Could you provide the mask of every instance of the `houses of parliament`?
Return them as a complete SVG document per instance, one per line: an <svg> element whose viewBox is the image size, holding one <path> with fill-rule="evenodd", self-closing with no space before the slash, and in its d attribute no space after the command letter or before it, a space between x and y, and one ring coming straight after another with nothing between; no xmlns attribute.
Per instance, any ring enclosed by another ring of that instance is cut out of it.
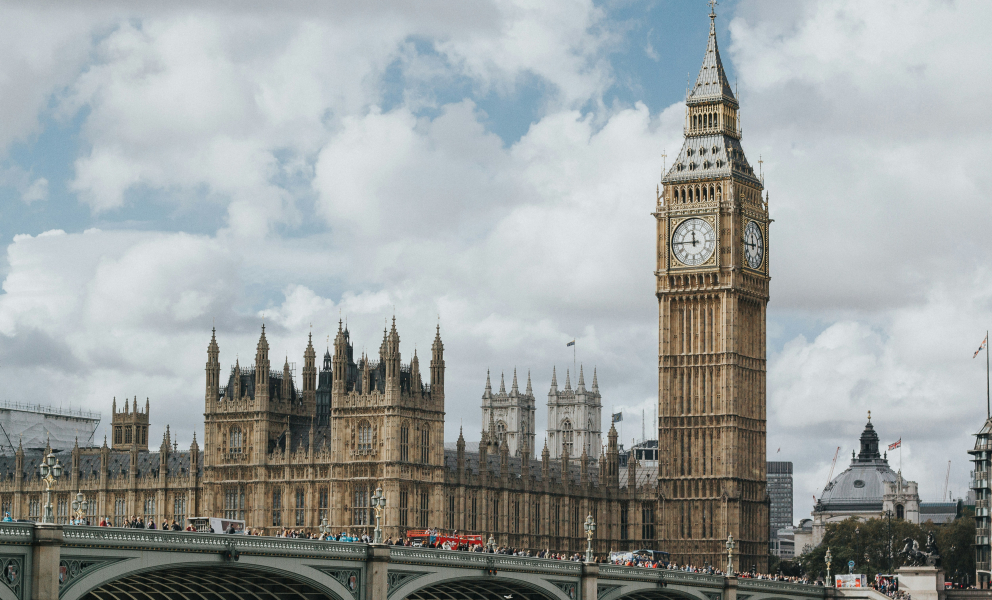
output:
<svg viewBox="0 0 992 600"><path fill-rule="evenodd" d="M547 437L541 442L535 432L536 403L530 374L523 386L514 371L509 393L503 376L497 392L487 377L481 403L482 437L477 448L459 436L453 447L445 448L445 349L438 329L423 367L416 351L404 362L396 320L384 333L377 357L355 356L349 330L341 325L320 362L312 342L307 343L299 382L288 365L273 368L263 325L252 365L222 368L216 330L206 348L203 438L180 450L167 430L156 452L148 436L151 406L133 399L114 404L109 443L58 453L66 471L53 493L56 519L66 523L71 499L80 491L88 498L90 518L109 516L119 523L134 514L159 523L197 516L227 516L271 534L283 528L315 529L325 521L335 532L368 533L375 524L369 496L380 486L388 500L383 516L385 536L402 537L407 528L435 527L493 536L499 544L519 548L582 551L586 544L582 523L588 514L596 520L594 551L651 548L668 551L678 563L723 565L728 534L737 541L736 568L767 567L769 503L765 488L765 309L769 296L768 207L762 179L749 165L740 142L739 106L721 63L712 11L707 47L696 83L687 92L683 147L662 180L654 200L656 294L659 306L657 461L639 462L636 454L622 454L614 426L603 432L598 372L587 387L586 373L551 373ZM37 469L44 450L18 448L14 455L0 456L0 509L18 519L39 519L45 494Z"/></svg>

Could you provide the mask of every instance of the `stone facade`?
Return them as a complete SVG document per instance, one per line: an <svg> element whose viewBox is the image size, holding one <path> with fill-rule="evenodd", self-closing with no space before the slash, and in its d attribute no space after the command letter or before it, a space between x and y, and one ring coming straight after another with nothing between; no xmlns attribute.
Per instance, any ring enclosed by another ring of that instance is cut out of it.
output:
<svg viewBox="0 0 992 600"><path fill-rule="evenodd" d="M571 388L570 375L567 370L564 388L559 391L555 369L553 370L551 386L548 397L548 426L547 435L552 459L560 459L566 450L572 457L584 453L595 458L602 450L602 437L601 432L602 414L602 400L595 371L593 377L591 389L586 389L581 366L576 389Z"/></svg>
<svg viewBox="0 0 992 600"><path fill-rule="evenodd" d="M395 324L385 333L377 362L364 355L354 361L349 331L340 328L334 342L334 353L318 374L312 342L306 347L302 382L297 390L288 360L280 372L269 369L269 346L263 330L250 368L235 363L221 387L220 349L214 332L207 347L204 438L202 452L195 439L187 452L172 445L168 429L157 453L139 449L79 448L56 454L68 468L53 495L57 522L69 521L68 505L78 490L90 501L90 519L110 516L118 525L133 514L155 522L199 516L242 518L251 526L273 533L283 527L315 530L325 518L335 531L369 533L375 523L368 496L380 485L389 501L383 516L386 536L400 537L409 528L437 527L493 536L502 544L534 549L585 550L584 520L591 513L597 522L596 552L657 546L658 518L657 489L652 479L637 485L621 485L617 431L611 428L605 452L553 459L547 444L536 461L524 436L518 456L510 452L509 439L485 431L477 452L467 452L461 435L454 451L444 451L444 349L438 329L431 350L429 383L422 381L416 352L408 365L401 361L399 337ZM16 518L39 519L44 498L37 467L46 450L20 448L14 456L0 457L0 504ZM329 383L331 389L327 422L318 426L317 381ZM630 481L637 481L638 462L632 458L626 467Z"/></svg>
<svg viewBox="0 0 992 600"><path fill-rule="evenodd" d="M657 229L657 296L659 303L659 480L662 523L658 542L680 562L723 564L728 533L737 542L736 569L766 568L768 552L769 502L766 490L766 306L769 298L768 205L763 195L763 182L748 163L740 143L739 106L725 74L716 43L715 16L712 12L708 46L696 84L687 92L684 146L663 178L655 213Z"/></svg>
<svg viewBox="0 0 992 600"><path fill-rule="evenodd" d="M529 372L525 391L521 393L518 385L516 369L514 369L511 390L507 393L502 374L500 380L500 390L493 394L488 372L485 390L482 397L482 424L491 435L495 435L497 442L501 444L505 438L511 456L520 457L522 451L526 446L533 459L536 448L535 441L536 404Z"/></svg>

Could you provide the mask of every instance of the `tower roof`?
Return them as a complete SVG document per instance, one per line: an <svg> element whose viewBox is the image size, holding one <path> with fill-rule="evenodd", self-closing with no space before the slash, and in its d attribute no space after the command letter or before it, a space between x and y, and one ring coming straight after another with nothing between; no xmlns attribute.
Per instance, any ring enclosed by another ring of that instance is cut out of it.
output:
<svg viewBox="0 0 992 600"><path fill-rule="evenodd" d="M687 104L694 104L712 101L724 100L736 105L737 101L727 78L719 53L716 35L715 23L716 13L711 9L710 17L711 21L707 47L701 68L694 87L688 91L686 100Z"/></svg>

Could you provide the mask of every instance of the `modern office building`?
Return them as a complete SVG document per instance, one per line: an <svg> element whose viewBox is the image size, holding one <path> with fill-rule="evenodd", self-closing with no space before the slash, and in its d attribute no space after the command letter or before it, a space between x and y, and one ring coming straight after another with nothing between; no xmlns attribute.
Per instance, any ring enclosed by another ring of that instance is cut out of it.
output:
<svg viewBox="0 0 992 600"><path fill-rule="evenodd" d="M767 490L770 500L770 511L769 515L770 537L776 539L778 530L793 527L793 463L789 461L768 461L766 465L767 473Z"/></svg>
<svg viewBox="0 0 992 600"><path fill-rule="evenodd" d="M976 535L975 541L976 587L983 589L988 589L992 574L990 567L990 555L992 555L992 546L990 546L990 523L989 502L992 497L989 476L992 459L990 452L992 448L992 418L988 418L976 437L975 447L968 451L974 464L974 469L971 473L971 488L975 494L975 513Z"/></svg>

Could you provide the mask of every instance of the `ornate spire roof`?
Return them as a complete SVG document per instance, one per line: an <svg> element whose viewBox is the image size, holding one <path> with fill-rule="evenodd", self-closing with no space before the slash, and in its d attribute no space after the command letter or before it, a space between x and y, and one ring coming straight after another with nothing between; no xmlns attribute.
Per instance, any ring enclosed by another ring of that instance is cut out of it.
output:
<svg viewBox="0 0 992 600"><path fill-rule="evenodd" d="M531 396L533 392L532 387L531 378L531 374L529 370L528 371L527 383L526 390L526 394Z"/></svg>
<svg viewBox="0 0 992 600"><path fill-rule="evenodd" d="M566 375L565 390L567 391L571 390L570 379L570 375L569 370L566 369Z"/></svg>
<svg viewBox="0 0 992 600"><path fill-rule="evenodd" d="M557 392L557 388L556 367L553 366L553 370L551 386L551 391L552 393Z"/></svg>
<svg viewBox="0 0 992 600"><path fill-rule="evenodd" d="M484 397L485 398L491 397L492 394L491 389L490 371L487 368L487 377L485 386Z"/></svg>
<svg viewBox="0 0 992 600"><path fill-rule="evenodd" d="M512 395L517 395L519 392L516 368L514 368L513 375L513 379L511 389Z"/></svg>
<svg viewBox="0 0 992 600"><path fill-rule="evenodd" d="M504 374L501 371L501 377L500 388L499 393L505 395L506 393Z"/></svg>
<svg viewBox="0 0 992 600"><path fill-rule="evenodd" d="M592 391L596 393L599 391L597 379L597 371L595 367L594 368L594 372L592 384Z"/></svg>
<svg viewBox="0 0 992 600"><path fill-rule="evenodd" d="M705 56L695 85L688 93L686 103L691 104L723 99L736 104L737 100L727 78L720 58L716 36L715 21L716 15L711 6L710 20L711 19L709 36Z"/></svg>
<svg viewBox="0 0 992 600"><path fill-rule="evenodd" d="M580 365L580 370L579 377L577 385L577 391L585 391L584 374L582 365Z"/></svg>

